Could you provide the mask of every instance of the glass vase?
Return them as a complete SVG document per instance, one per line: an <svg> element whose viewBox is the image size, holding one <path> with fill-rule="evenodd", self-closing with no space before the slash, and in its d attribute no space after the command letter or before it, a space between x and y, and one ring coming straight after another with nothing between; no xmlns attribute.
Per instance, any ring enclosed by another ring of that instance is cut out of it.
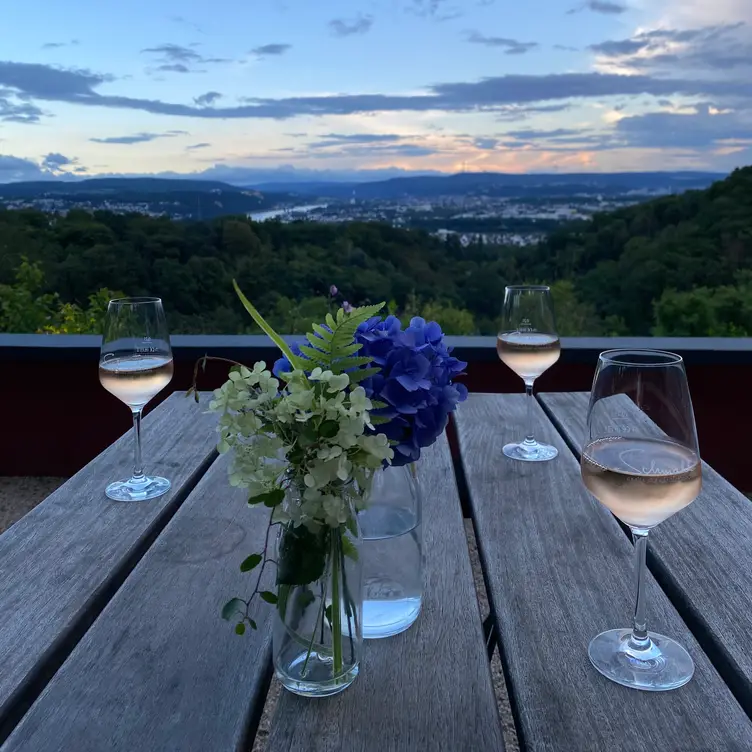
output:
<svg viewBox="0 0 752 752"><path fill-rule="evenodd" d="M405 631L416 621L420 612L422 599L422 550L421 527L422 502L415 464L383 468L374 474L365 509L358 514L362 533L361 554L364 581L363 636L370 639L389 637Z"/></svg>
<svg viewBox="0 0 752 752"><path fill-rule="evenodd" d="M316 531L290 522L281 526L277 541L277 606L273 632L273 658L276 675L286 689L298 695L309 697L324 697L341 692L355 680L358 674L362 648L362 566L359 553L360 537L356 513L350 499L346 499L349 517L347 523L335 528L321 525Z"/></svg>

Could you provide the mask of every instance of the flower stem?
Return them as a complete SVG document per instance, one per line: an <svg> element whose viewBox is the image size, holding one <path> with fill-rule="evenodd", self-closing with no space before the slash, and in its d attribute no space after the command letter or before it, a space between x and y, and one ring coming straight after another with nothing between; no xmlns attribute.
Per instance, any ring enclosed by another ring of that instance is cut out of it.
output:
<svg viewBox="0 0 752 752"><path fill-rule="evenodd" d="M335 680L342 674L342 641L341 618L340 591L340 584L339 580L340 566L339 551L340 545L340 533L331 534L332 587L332 628L333 666L333 673Z"/></svg>

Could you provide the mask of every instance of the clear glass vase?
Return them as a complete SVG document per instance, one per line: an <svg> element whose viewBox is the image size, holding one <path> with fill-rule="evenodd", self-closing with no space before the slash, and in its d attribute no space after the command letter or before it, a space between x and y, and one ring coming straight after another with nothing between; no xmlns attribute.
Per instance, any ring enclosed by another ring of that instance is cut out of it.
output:
<svg viewBox="0 0 752 752"><path fill-rule="evenodd" d="M335 528L322 526L316 531L289 523L281 526L277 541L277 606L273 632L273 656L275 673L285 688L298 695L310 697L324 697L343 691L354 681L358 674L362 650L362 566L360 558L360 536L354 507L348 499L349 518L347 523Z"/></svg>
<svg viewBox="0 0 752 752"><path fill-rule="evenodd" d="M421 527L422 502L415 464L385 468L375 473L365 509L358 514L362 533L361 554L364 581L363 636L368 639L389 637L405 631L416 621L420 612L422 599L422 550Z"/></svg>

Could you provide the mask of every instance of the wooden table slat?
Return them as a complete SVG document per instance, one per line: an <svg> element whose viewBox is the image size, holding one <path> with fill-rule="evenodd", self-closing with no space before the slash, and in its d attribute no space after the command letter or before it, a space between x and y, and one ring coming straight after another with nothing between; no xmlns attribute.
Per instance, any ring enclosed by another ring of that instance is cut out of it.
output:
<svg viewBox="0 0 752 752"><path fill-rule="evenodd" d="M271 673L271 607L257 599L251 614L259 628L240 638L219 615L222 604L231 597L251 592L256 574L242 574L238 567L246 556L262 549L270 510L245 504L246 492L228 486L226 456L216 462L191 494L3 746L1 752L123 752L135 750L167 752L248 752L262 708Z"/></svg>
<svg viewBox="0 0 752 752"><path fill-rule="evenodd" d="M348 690L330 699L311 701L284 693L274 718L267 752L423 752L497 752L504 749L483 637L458 496L447 440L443 437L425 453L419 464L420 480L424 497L423 533L424 569L424 595L422 611L416 624L405 633L388 639L367 641L361 674Z"/></svg>
<svg viewBox="0 0 752 752"><path fill-rule="evenodd" d="M521 742L525 750L629 751L672 752L739 751L752 749L752 724L653 578L646 579L650 627L674 637L687 647L696 664L695 678L684 688L664 693L645 693L621 687L600 676L588 662L587 642L601 630L630 625L633 605L632 546L611 514L587 493L581 483L578 463L539 405L534 409L536 436L558 447L561 456L548 463L515 462L502 456L502 445L525 435L527 399L521 395L471 395L458 411L457 423L462 459L492 605L500 631L502 655Z"/></svg>
<svg viewBox="0 0 752 752"><path fill-rule="evenodd" d="M172 481L172 490L162 497L143 503L112 502L104 496L106 483L128 476L132 470L132 432L127 433L0 537L0 602L3 608L0 637L0 742L8 735L19 718L95 618L216 456L216 417L205 414L206 407L174 394L144 420L143 434L144 454L147 472L160 472Z"/></svg>
<svg viewBox="0 0 752 752"><path fill-rule="evenodd" d="M703 463L703 490L695 502L651 531L648 553L650 567L706 649L748 713L752 715L752 503L706 463ZM541 403L578 458L585 439L589 393L553 393L540 395Z"/></svg>

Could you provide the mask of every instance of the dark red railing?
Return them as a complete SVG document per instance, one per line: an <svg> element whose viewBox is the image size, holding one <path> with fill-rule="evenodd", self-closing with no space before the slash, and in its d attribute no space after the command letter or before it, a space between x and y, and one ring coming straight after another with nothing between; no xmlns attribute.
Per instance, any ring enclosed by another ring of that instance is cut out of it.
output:
<svg viewBox="0 0 752 752"><path fill-rule="evenodd" d="M0 430L0 475L69 476L78 470L130 427L129 411L99 385L97 372L99 337L58 335L0 335L0 385L3 397L3 418ZM536 391L589 391L599 351L616 347L645 347L677 351L686 359L703 457L742 491L751 491L748 445L752 415L752 340L726 339L564 338L561 361L536 383ZM248 364L263 359L270 363L278 356L265 337L201 336L177 336L173 338L176 372L169 391L185 390L191 385L194 362L204 354L231 358ZM471 391L498 392L522 392L521 381L498 361L493 338L451 338L457 356L469 362L466 384ZM198 384L204 391L218 387L228 372L223 364L210 363ZM166 391L149 406L153 407L170 392Z"/></svg>

